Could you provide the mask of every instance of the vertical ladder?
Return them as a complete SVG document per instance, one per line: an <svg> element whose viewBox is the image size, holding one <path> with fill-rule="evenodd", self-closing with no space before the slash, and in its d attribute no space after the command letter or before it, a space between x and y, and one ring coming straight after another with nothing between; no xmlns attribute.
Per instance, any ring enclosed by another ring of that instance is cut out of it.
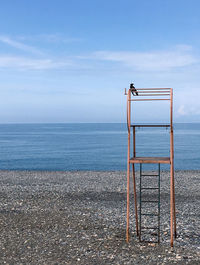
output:
<svg viewBox="0 0 200 265"><path fill-rule="evenodd" d="M160 243L160 164L158 164L158 174L142 174L142 163L140 163L140 190L139 217L139 238L140 242L156 243ZM144 187L142 184L142 178L145 177L158 177L158 185L155 187ZM145 199L145 201L142 197L142 191L145 190L158 190L157 199L149 199L151 200ZM143 218L147 217L145 218L151 217L149 218L155 217L153 216L157 217L157 226L151 226L153 225L147 226L143 226L142 224ZM151 231L155 231L154 232L150 234L149 233L146 235L157 235L157 241L147 240L142 240L142 232L145 230ZM153 203L157 204L157 212L155 213L146 213L142 210L145 210L145 205L149 204L150 202L150 205L155 204ZM157 234L156 232L157 230Z"/></svg>

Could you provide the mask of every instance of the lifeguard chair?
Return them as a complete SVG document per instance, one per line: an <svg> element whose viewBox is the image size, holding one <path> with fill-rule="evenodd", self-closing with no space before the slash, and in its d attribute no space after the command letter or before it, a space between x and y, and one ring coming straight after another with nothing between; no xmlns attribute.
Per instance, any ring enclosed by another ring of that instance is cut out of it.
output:
<svg viewBox="0 0 200 265"><path fill-rule="evenodd" d="M174 173L174 148L173 125L173 88L135 88L133 84L131 84L127 94L125 88L125 95L127 95L127 116L128 138L128 146L127 169L127 218L126 237L126 241L129 242L130 233L129 233L130 197L130 167L132 164L133 182L134 201L135 209L135 215L136 233L140 241L142 241L141 239L142 233L145 229L156 230L156 234L158 235L158 244L160 241L160 164L169 164L170 168L170 227L171 233L170 242L172 247L173 245L174 236L176 239L176 223L175 200ZM138 157L136 154L136 127L161 127L170 129L170 157ZM144 103L148 101L159 101L169 101L170 115L170 120L168 124L135 124L131 123L131 105L137 101L143 102ZM135 164L140 164L140 193L139 197L140 201L139 206L139 223L138 221L137 198L136 191L135 168ZM142 164L158 164L158 174L146 175L142 173ZM142 200L142 191L146 189L157 190L158 192L157 200L152 201L150 200ZM158 226L144 227L142 224L142 219L143 215L150 216L157 216ZM142 187L142 179L146 176L158 177L158 185L155 187ZM144 213L142 212L142 208L145 203L156 203L158 206L158 210L156 214ZM131 133L133 136L133 150L131 156L131 150L130 146L131 140Z"/></svg>

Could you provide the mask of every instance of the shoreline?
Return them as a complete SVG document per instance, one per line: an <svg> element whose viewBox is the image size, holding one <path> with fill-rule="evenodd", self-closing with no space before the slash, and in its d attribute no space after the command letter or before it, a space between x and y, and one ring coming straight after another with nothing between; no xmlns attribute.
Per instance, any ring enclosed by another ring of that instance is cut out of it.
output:
<svg viewBox="0 0 200 265"><path fill-rule="evenodd" d="M199 244L200 228L200 220L199 216L200 208L199 202L200 198L199 192L200 188L200 170L188 171L175 171L176 208L177 212L177 228L178 236L172 250L170 246L169 219L169 171L161 171L161 245L140 243L135 235L134 218L134 203L131 189L131 239L128 245L125 241L126 217L126 171L20 171L0 170L0 244L0 262L11 264L23 263L28 264L135 264L168 264L172 263L181 264L198 264L200 260L200 248ZM136 180L138 185L139 172L136 172Z"/></svg>
<svg viewBox="0 0 200 265"><path fill-rule="evenodd" d="M99 173L103 173L110 172L110 173L114 172L118 173L118 172L122 173L126 173L128 171L124 170L58 170L38 169L4 169L0 169L0 172L41 172L39 173L46 172L57 172L64 173L66 172L73 173L77 172L82 173L90 172ZM196 173L200 172L200 169L188 170L183 169L182 169L175 170L175 173L180 172L190 173L191 172L196 172ZM166 173L169 172L170 174L170 170L161 170L160 172ZM146 172L151 172L155 170L153 170L143 170ZM139 172L139 169L135 169L135 171Z"/></svg>

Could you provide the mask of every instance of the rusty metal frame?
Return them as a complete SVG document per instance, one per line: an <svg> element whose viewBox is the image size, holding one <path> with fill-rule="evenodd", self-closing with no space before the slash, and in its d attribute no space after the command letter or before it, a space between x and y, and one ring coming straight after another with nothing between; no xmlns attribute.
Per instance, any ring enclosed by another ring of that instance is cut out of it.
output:
<svg viewBox="0 0 200 265"><path fill-rule="evenodd" d="M130 88L127 94L125 88L125 95L127 95L127 116L128 138L128 143L127 166L127 216L126 237L126 241L129 242L130 235L129 231L130 217L129 219L130 213L130 164L132 164L133 178L134 203L135 209L135 213L136 233L139 237L138 219L137 200L136 188L135 173L135 163L161 163L170 164L170 230L171 232L170 237L170 241L171 247L173 246L174 236L176 239L176 222L175 199L174 171L174 147L173 124L173 88L138 88L133 92L138 92L134 94ZM136 135L135 128L137 127L170 127L170 157L165 158L161 157L136 157ZM145 125L139 124L131 124L131 103L137 101L153 101L155 100L166 100L170 102L170 120L169 124L143 124ZM130 156L130 150L131 128L133 128L133 157ZM143 98L137 98L141 96Z"/></svg>

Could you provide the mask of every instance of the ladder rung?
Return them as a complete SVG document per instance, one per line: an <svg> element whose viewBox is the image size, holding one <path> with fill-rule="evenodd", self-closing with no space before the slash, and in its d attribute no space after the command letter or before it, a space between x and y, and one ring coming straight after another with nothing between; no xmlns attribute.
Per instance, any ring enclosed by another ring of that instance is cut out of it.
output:
<svg viewBox="0 0 200 265"><path fill-rule="evenodd" d="M149 187L141 187L142 191L143 189L146 190L158 190L160 188L156 187L157 188Z"/></svg>
<svg viewBox="0 0 200 265"><path fill-rule="evenodd" d="M158 201L140 201L143 203L158 203Z"/></svg>
<svg viewBox="0 0 200 265"><path fill-rule="evenodd" d="M144 175L143 174L140 176L155 176L159 177L159 175L152 174Z"/></svg>
<svg viewBox="0 0 200 265"><path fill-rule="evenodd" d="M149 216L158 216L158 214L152 214L148 213L144 213L140 215Z"/></svg>

